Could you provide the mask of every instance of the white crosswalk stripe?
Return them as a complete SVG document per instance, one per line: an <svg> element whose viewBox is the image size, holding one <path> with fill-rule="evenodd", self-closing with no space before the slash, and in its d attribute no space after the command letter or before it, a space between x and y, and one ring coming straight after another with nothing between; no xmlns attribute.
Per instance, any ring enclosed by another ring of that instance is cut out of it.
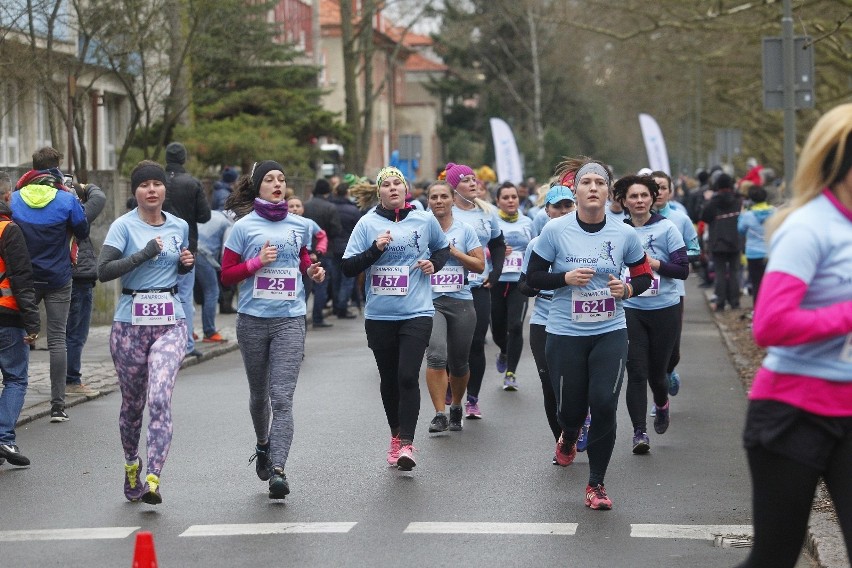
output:
<svg viewBox="0 0 852 568"><path fill-rule="evenodd" d="M578 523L507 523L485 522L411 522L404 532L409 533L448 534L505 534L528 535L566 535L571 536L575 534L578 527Z"/></svg>
<svg viewBox="0 0 852 568"><path fill-rule="evenodd" d="M701 540L714 540L717 535L743 535L750 536L754 533L751 525L680 525L658 524L631 524L631 537L642 538L696 539Z"/></svg>
<svg viewBox="0 0 852 568"><path fill-rule="evenodd" d="M31 541L72 540L124 539L141 527L105 527L103 528L82 528L60 529L25 530L0 531L0 542Z"/></svg>
<svg viewBox="0 0 852 568"><path fill-rule="evenodd" d="M179 536L184 537L227 536L242 535L290 534L303 533L347 533L358 523L352 522L306 522L302 523L294 522L292 523L272 523L238 524L194 525L190 527Z"/></svg>

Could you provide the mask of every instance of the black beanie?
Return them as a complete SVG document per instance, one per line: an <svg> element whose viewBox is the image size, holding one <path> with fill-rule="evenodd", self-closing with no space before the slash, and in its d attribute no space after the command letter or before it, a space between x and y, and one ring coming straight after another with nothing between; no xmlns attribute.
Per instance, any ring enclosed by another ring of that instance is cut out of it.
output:
<svg viewBox="0 0 852 568"><path fill-rule="evenodd" d="M321 178L316 181L313 190L313 195L323 195L331 193L331 186L329 182L325 178Z"/></svg>
<svg viewBox="0 0 852 568"><path fill-rule="evenodd" d="M136 189L144 182L150 180L159 180L166 186L166 174L163 168L155 162L147 162L136 166L131 173L131 191L135 193Z"/></svg>
<svg viewBox="0 0 852 568"><path fill-rule="evenodd" d="M166 146L166 163L185 164L187 154L185 146L178 142L172 142Z"/></svg>
<svg viewBox="0 0 852 568"><path fill-rule="evenodd" d="M284 173L284 167L276 161L270 160L264 160L266 161L256 162L252 170L251 177L252 186L256 195L259 193L260 185L267 173L274 170L278 170Z"/></svg>

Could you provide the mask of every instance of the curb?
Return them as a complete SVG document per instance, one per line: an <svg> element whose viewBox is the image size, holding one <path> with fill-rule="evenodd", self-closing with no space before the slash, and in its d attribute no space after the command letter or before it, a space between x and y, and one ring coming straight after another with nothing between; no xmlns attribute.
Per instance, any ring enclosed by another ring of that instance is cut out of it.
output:
<svg viewBox="0 0 852 568"><path fill-rule="evenodd" d="M213 346L200 357L189 357L184 360L180 366L180 370L200 364L210 359L229 353L238 349L240 345L235 341L222 345ZM28 408L24 411L16 424L16 428L22 426L41 418L49 416L51 411L51 404L48 400ZM117 382L100 388L99 394L94 396L78 396L66 397L65 407L70 408L82 404L88 401L103 397L118 390Z"/></svg>
<svg viewBox="0 0 852 568"><path fill-rule="evenodd" d="M804 546L820 568L848 568L850 564L845 553L845 543L837 520L833 518L831 514L820 511L812 510L808 524L808 530L805 541ZM730 337L728 331L728 327L713 313L710 303L712 292L708 290L705 294L706 304L711 310L711 316L724 342L735 369L741 374L748 369L743 357ZM818 485L817 493L822 494L824 490Z"/></svg>

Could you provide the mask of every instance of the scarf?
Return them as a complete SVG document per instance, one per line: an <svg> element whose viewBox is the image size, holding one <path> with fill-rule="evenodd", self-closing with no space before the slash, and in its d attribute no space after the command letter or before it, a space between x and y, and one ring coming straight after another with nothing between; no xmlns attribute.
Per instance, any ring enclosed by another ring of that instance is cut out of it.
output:
<svg viewBox="0 0 852 568"><path fill-rule="evenodd" d="M257 197L254 201L254 211L263 218L273 222L285 219L288 213L288 205L286 201L282 201L278 203L272 203Z"/></svg>
<svg viewBox="0 0 852 568"><path fill-rule="evenodd" d="M519 217L519 212L515 212L514 214L508 214L499 209L498 208L498 213L501 219L507 222L512 223L516 222Z"/></svg>

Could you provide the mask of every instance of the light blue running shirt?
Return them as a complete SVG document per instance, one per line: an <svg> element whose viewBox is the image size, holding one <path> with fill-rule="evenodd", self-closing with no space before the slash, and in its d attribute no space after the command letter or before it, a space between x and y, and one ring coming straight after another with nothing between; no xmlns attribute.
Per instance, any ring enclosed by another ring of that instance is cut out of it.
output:
<svg viewBox="0 0 852 568"><path fill-rule="evenodd" d="M523 262L524 253L529 243L534 236L533 229L532 220L524 215L520 213L516 222L508 222L498 217L499 227L503 233L506 245L512 247L512 253L507 255L505 259L502 273L499 282L516 282L519 280Z"/></svg>
<svg viewBox="0 0 852 568"><path fill-rule="evenodd" d="M669 201L666 206L660 209L659 213L671 221L679 231L687 247L687 255L696 257L700 255L700 245L695 227L688 215L673 207ZM675 281L680 297L685 297L685 280L676 279Z"/></svg>
<svg viewBox="0 0 852 568"><path fill-rule="evenodd" d="M664 262L668 262L672 251L682 249L685 245L679 231L672 222L665 218L657 222L634 228L640 238L644 251L651 257ZM654 280L651 287L641 295L624 300L623 306L641 310L657 310L679 304L680 296L676 282L683 282L678 279L662 276L655 272L653 276Z"/></svg>
<svg viewBox="0 0 852 568"><path fill-rule="evenodd" d="M535 243L534 252L552 264L552 272L561 273L584 267L595 269L595 274L585 287L565 286L555 290L546 328L548 333L570 336L590 336L626 328L626 322L621 300L617 300L608 294L609 275L620 278L626 265L638 263L644 258L644 251L636 231L630 226L607 217L604 227L596 233L589 233L582 229L578 223L576 211L547 223Z"/></svg>
<svg viewBox="0 0 852 568"><path fill-rule="evenodd" d="M451 255L445 265L439 273L431 275L430 280L432 284L432 300L442 295L459 300L472 300L473 296L470 290L470 286L467 282L468 271L464 269L460 261ZM475 232L471 226L454 219L452 225L445 234L450 245L466 253L481 247L480 243ZM436 287L455 284L459 280L461 276L462 289L458 291L436 291Z"/></svg>
<svg viewBox="0 0 852 568"><path fill-rule="evenodd" d="M282 221L269 221L253 211L234 224L224 246L239 255L245 261L258 256L262 247L268 242L277 248L277 259L239 283L239 298L237 312L263 318L304 316L306 312L304 287L300 270L300 251L303 246L309 246L312 238L310 226L305 219L297 215L287 215Z"/></svg>
<svg viewBox="0 0 852 568"><path fill-rule="evenodd" d="M176 287L181 250L188 247L188 224L183 220L169 213L163 212L165 219L164 225L151 226L138 217L138 209L133 209L115 220L111 225L103 244L120 250L123 259L145 248L152 239L160 237L163 243L163 249L157 257L147 260L136 268L120 277L121 287L132 290L167 289ZM128 323L132 323L132 295L121 294L114 313L114 321ZM173 297L175 319L186 319L179 299Z"/></svg>
<svg viewBox="0 0 852 568"><path fill-rule="evenodd" d="M821 195L791 214L772 237L766 273L781 272L795 277L809 285L800 305L803 310L822 308L850 300L852 296L852 222L825 195ZM762 366L777 373L811 376L833 381L852 382L852 333L824 340L800 345L769 347Z"/></svg>
<svg viewBox="0 0 852 568"><path fill-rule="evenodd" d="M433 214L412 209L401 222L393 222L374 212L364 215L355 226L344 253L343 259L353 257L369 249L378 236L389 230L393 240L388 244L380 258L366 270L366 296L365 319L391 321L426 316L431 318L434 314L430 277L414 266L420 260L428 260L431 251L447 247L450 243Z"/></svg>
<svg viewBox="0 0 852 568"><path fill-rule="evenodd" d="M530 317L530 324L541 325L546 326L554 291L550 290L540 290L534 301L534 307ZM526 274L528 267L529 261L538 237L534 237L529 243L524 253L522 272Z"/></svg>
<svg viewBox="0 0 852 568"><path fill-rule="evenodd" d="M471 288L477 288L481 286L492 270L492 264L487 248L488 242L500 235L499 220L496 211L496 207L489 212L484 211L478 207L470 210L465 210L453 205L452 210L454 220L460 221L469 225L474 229L485 254L486 260L486 267L483 274L469 273L468 277Z"/></svg>

